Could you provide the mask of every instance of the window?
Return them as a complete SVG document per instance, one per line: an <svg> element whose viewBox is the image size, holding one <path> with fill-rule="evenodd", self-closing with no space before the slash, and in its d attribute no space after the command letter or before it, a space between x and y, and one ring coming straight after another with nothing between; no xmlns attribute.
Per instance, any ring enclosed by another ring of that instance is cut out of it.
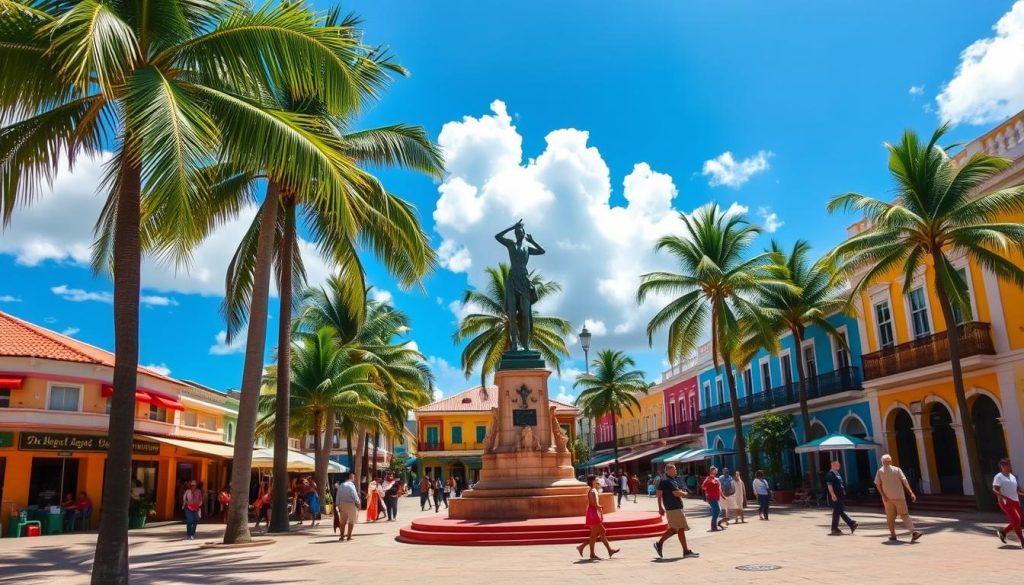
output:
<svg viewBox="0 0 1024 585"><path fill-rule="evenodd" d="M204 421L201 426L206 429L211 430L216 430L217 426L216 417L213 415L207 415Z"/></svg>
<svg viewBox="0 0 1024 585"><path fill-rule="evenodd" d="M834 340L834 342L836 353L836 365L838 369L843 369L850 366L849 354L847 348L849 345L849 339L846 331L842 329L839 333L839 339Z"/></svg>
<svg viewBox="0 0 1024 585"><path fill-rule="evenodd" d="M705 408L711 406L711 383L706 381L704 385L704 399L703 403Z"/></svg>
<svg viewBox="0 0 1024 585"><path fill-rule="evenodd" d="M697 418L696 413L696 409L695 400L691 399L690 404L690 420L696 420Z"/></svg>
<svg viewBox="0 0 1024 585"><path fill-rule="evenodd" d="M771 383L770 366L769 362L766 360L760 364L761 371L762 385L762 392L765 392L771 389Z"/></svg>
<svg viewBox="0 0 1024 585"><path fill-rule="evenodd" d="M167 418L167 412L165 407L150 404L149 410L148 417L151 420L162 422L166 422Z"/></svg>
<svg viewBox="0 0 1024 585"><path fill-rule="evenodd" d="M894 346L895 342L893 329L891 312L888 301L883 301L874 306L879 338L879 343L881 348L888 348Z"/></svg>
<svg viewBox="0 0 1024 585"><path fill-rule="evenodd" d="M681 397L679 404L679 415L677 421L680 422L687 420L685 404L686 402L686 397Z"/></svg>
<svg viewBox="0 0 1024 585"><path fill-rule="evenodd" d="M52 410L69 411L77 412L79 409L80 387L70 386L53 385L50 389L48 409Z"/></svg>
<svg viewBox="0 0 1024 585"><path fill-rule="evenodd" d="M961 325L973 319L973 314L968 314L966 319L958 305L954 304L952 308L957 325ZM970 286L965 268L961 268L956 271L964 281L968 283L968 294L970 298Z"/></svg>
<svg viewBox="0 0 1024 585"><path fill-rule="evenodd" d="M915 338L920 338L931 334L928 316L925 293L923 287L919 287L910 291L909 298L913 330Z"/></svg>
<svg viewBox="0 0 1024 585"><path fill-rule="evenodd" d="M747 395L752 395L753 393L752 371L749 367L743 371L743 378L744 390Z"/></svg>
<svg viewBox="0 0 1024 585"><path fill-rule="evenodd" d="M668 413L668 419L667 421L669 426L673 425L675 421L675 402L673 399L670 403Z"/></svg>
<svg viewBox="0 0 1024 585"><path fill-rule="evenodd" d="M198 427L198 417L196 412L190 411L185 411L183 414L183 419L182 424L185 426L194 427Z"/></svg>
<svg viewBox="0 0 1024 585"><path fill-rule="evenodd" d="M806 379L811 379L816 378L817 374L815 351L813 343L808 345L804 346L803 351L804 366Z"/></svg>
<svg viewBox="0 0 1024 585"><path fill-rule="evenodd" d="M780 356L780 366L782 374L782 381L785 386L791 386L793 382L791 357L789 353L787 353Z"/></svg>
<svg viewBox="0 0 1024 585"><path fill-rule="evenodd" d="M452 440L451 438L453 444L462 443L462 426L453 426L451 430L451 434Z"/></svg>
<svg viewBox="0 0 1024 585"><path fill-rule="evenodd" d="M11 390L8 388L2 388L0 391L0 408L5 408L10 406L10 402Z"/></svg>
<svg viewBox="0 0 1024 585"><path fill-rule="evenodd" d="M227 442L233 442L234 434L234 425L230 421L227 425ZM336 449L338 446L338 437L335 433L334 445Z"/></svg>
<svg viewBox="0 0 1024 585"><path fill-rule="evenodd" d="M479 443L483 443L486 437L486 426L477 425L475 431L476 442Z"/></svg>
<svg viewBox="0 0 1024 585"><path fill-rule="evenodd" d="M717 392L718 404L724 404L725 401L724 396L724 388L722 379L716 379L716 388Z"/></svg>

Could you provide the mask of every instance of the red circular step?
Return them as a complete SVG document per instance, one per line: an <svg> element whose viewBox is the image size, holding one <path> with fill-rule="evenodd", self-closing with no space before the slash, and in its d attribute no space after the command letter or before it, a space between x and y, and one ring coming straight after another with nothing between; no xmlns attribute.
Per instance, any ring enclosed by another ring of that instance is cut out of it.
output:
<svg viewBox="0 0 1024 585"><path fill-rule="evenodd" d="M409 526L402 528L399 533L399 540L407 543L447 545L528 545L577 543L590 532L584 525L584 516L502 521L488 520L476 521L451 519L444 517L431 517L418 519ZM619 511L607 516L605 522L609 538L615 540L653 537L661 534L667 528L661 517L652 513Z"/></svg>

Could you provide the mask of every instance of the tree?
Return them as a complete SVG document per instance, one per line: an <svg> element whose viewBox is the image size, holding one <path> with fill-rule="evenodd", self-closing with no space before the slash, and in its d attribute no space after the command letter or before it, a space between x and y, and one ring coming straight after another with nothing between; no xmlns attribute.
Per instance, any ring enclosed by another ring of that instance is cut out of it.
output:
<svg viewBox="0 0 1024 585"><path fill-rule="evenodd" d="M796 363L798 376L800 413L803 430L803 442L808 442L811 422L807 403L808 381L803 358L800 354L807 326L814 325L833 338L838 345L847 349L845 339L827 319L829 315L844 311L848 308L846 282L836 278L836 271L832 259L827 256L812 263L809 258L810 244L798 239L788 255L777 242L773 241L770 250L779 270L793 287L766 287L761 290L757 302L760 308L766 310L774 339L784 332L791 333L797 353ZM811 458L811 478L818 478L817 459Z"/></svg>
<svg viewBox="0 0 1024 585"><path fill-rule="evenodd" d="M591 451L590 447L584 439L577 437L569 446L569 450L572 456L573 465L577 467L581 466L589 460L591 456Z"/></svg>
<svg viewBox="0 0 1024 585"><path fill-rule="evenodd" d="M655 250L667 252L680 263L682 273L656 272L643 275L637 294L638 302L643 303L650 294L678 295L655 314L646 328L652 345L654 333L663 328L668 327L668 360L676 363L695 351L705 331L710 327L712 357L716 369L723 364L729 392L740 472L745 479L750 476L732 361L752 331L763 338L769 327L765 313L751 301L767 287L775 285L772 254L764 253L745 260L743 256L760 230L746 221L743 215L720 211L716 203L710 203L697 210L692 217L680 213L686 232L683 236L667 235L658 240Z"/></svg>
<svg viewBox="0 0 1024 585"><path fill-rule="evenodd" d="M474 311L462 317L453 338L457 344L469 340L461 355L461 364L467 380L479 363L481 370L481 387L486 391L486 378L495 371L503 353L511 348L511 327L504 305L506 283L509 273L509 266L504 262L495 267L487 267L488 282L485 290L466 290L463 300L464 305ZM541 353L547 363L560 373L561 358L569 354L563 337L571 332L569 321L553 316L543 316L534 313L530 347ZM544 280L536 271L531 271L530 281L536 292L538 302L547 296L562 289L556 282Z"/></svg>
<svg viewBox="0 0 1024 585"><path fill-rule="evenodd" d="M574 404L581 408L584 416L596 419L606 415L612 415L613 449L616 462L619 455L618 450L616 420L625 412L639 412L641 408L637 395L647 393L651 385L644 380L646 374L642 371L629 369L635 367L635 361L631 357L620 351L606 349L599 352L591 364L594 373L585 373L577 376L574 387L582 387L581 391Z"/></svg>
<svg viewBox="0 0 1024 585"><path fill-rule="evenodd" d="M4 0L0 6L0 82L0 197L5 225L17 207L30 202L43 184L51 184L60 167L113 146L115 150L102 186L107 198L96 228L95 266L111 269L114 289L115 360L103 509L93 571L93 583L128 583L127 536L129 493L126 477L131 465L138 359L138 334L141 258L144 251L161 249L180 260L187 259L191 238L167 245L169 234L151 231L145 214L155 211L168 219L165 224L184 232L196 224L194 208L208 190L202 165L218 157L254 168L292 169L303 189L322 184L339 162L305 147L318 140L319 130L303 119L286 116L263 103L261 98L285 80L341 110L358 93L337 55L356 53L359 44L336 28L319 26L319 18L301 2L270 4L255 10L236 0L133 2L88 1L58 2Z"/></svg>
<svg viewBox="0 0 1024 585"><path fill-rule="evenodd" d="M851 304L872 284L884 280L890 272L902 271L904 294L909 294L916 274L923 269L938 300L946 330L953 385L965 442L968 464L979 509L989 509L992 501L979 464L976 432L967 406L961 362L956 310L962 315L970 314L969 288L965 280L951 262L951 257L964 256L1002 280L1024 288L1024 270L1007 257L1013 252L1024 253L1024 224L1003 218L1024 212L1024 185L984 192L985 184L1011 164L1011 160L979 152L956 161L938 143L948 129L948 124L937 129L927 143L922 143L917 134L910 130L905 131L899 144L886 144L889 155L888 168L896 187L894 200L887 202L858 193L846 193L831 200L827 210L862 211L868 222L868 229L837 246L831 253L846 277L854 279L850 297Z"/></svg>
<svg viewBox="0 0 1024 585"><path fill-rule="evenodd" d="M793 432L793 422L792 415L786 414L764 413L750 426L749 437L749 443L752 453L764 455L768 462L765 469L768 476L778 483L785 474L783 462L783 455L791 450L796 446Z"/></svg>

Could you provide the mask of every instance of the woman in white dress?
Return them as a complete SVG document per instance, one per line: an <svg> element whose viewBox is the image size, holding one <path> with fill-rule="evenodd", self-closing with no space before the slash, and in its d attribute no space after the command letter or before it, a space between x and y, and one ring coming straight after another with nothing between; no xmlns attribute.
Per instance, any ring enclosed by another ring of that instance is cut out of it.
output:
<svg viewBox="0 0 1024 585"><path fill-rule="evenodd" d="M745 523L744 510L746 499L746 488L739 471L736 471L733 478L734 492L731 496L726 496L726 503L729 515L733 518L735 523Z"/></svg>

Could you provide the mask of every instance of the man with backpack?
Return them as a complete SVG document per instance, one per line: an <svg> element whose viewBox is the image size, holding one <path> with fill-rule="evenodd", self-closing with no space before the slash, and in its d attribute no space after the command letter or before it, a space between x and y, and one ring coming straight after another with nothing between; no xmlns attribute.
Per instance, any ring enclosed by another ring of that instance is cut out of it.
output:
<svg viewBox="0 0 1024 585"><path fill-rule="evenodd" d="M722 495L726 501L736 493L734 481L727 468L723 468L721 475L719 477ZM719 524L720 527L723 523L727 528L729 521L728 510L728 506L722 506L722 518Z"/></svg>

